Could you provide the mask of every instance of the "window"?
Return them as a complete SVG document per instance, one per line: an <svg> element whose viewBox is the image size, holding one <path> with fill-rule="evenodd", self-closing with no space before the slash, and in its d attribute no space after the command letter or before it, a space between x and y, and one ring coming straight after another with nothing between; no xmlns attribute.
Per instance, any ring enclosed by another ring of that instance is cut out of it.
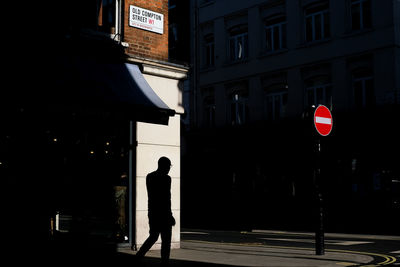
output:
<svg viewBox="0 0 400 267"><path fill-rule="evenodd" d="M211 128L215 127L215 109L216 111L215 104L215 91L213 87L206 87L208 88L203 88L201 89L202 101L203 99L202 106L202 124L204 127Z"/></svg>
<svg viewBox="0 0 400 267"><path fill-rule="evenodd" d="M178 1L174 0L169 0L168 3L168 9L170 10L176 8L176 2Z"/></svg>
<svg viewBox="0 0 400 267"><path fill-rule="evenodd" d="M317 106L321 104L327 106L331 106L331 86L329 85L319 85L321 86L308 87L307 90L307 100L308 106L314 105Z"/></svg>
<svg viewBox="0 0 400 267"><path fill-rule="evenodd" d="M231 115L230 119L231 125L242 125L246 123L247 121L248 115L247 98L247 94L244 92L234 92L231 96L231 103L230 101L231 109Z"/></svg>
<svg viewBox="0 0 400 267"><path fill-rule="evenodd" d="M266 49L269 52L276 51L281 49L286 48L286 22L284 17L278 17L280 18L270 19L266 21L265 27Z"/></svg>
<svg viewBox="0 0 400 267"><path fill-rule="evenodd" d="M357 109L374 107L375 103L375 98L372 72L368 70L364 70L356 72L353 75L353 84L354 96L355 106Z"/></svg>
<svg viewBox="0 0 400 267"><path fill-rule="evenodd" d="M330 23L328 7L328 3L320 5L311 7L305 9L305 26L306 42L312 42L324 39L330 37Z"/></svg>
<svg viewBox="0 0 400 267"><path fill-rule="evenodd" d="M214 37L211 33L210 35L208 35L204 38L205 40L205 67L210 67L214 66Z"/></svg>
<svg viewBox="0 0 400 267"><path fill-rule="evenodd" d="M211 128L215 127L215 102L214 97L210 96L204 99L204 101L203 122L205 127Z"/></svg>
<svg viewBox="0 0 400 267"><path fill-rule="evenodd" d="M120 33L119 29L120 21L120 0L101 0L100 2L99 0L98 13L98 25L100 30L109 33L114 34L118 34Z"/></svg>
<svg viewBox="0 0 400 267"><path fill-rule="evenodd" d="M322 76L324 77L318 77L311 79L306 82L306 104L307 106L311 106L313 105L317 106L321 104L330 107L332 106L332 87L327 78L327 77Z"/></svg>
<svg viewBox="0 0 400 267"><path fill-rule="evenodd" d="M371 5L371 1L369 0L352 0L351 3L351 14L352 30L359 30L372 27Z"/></svg>
<svg viewBox="0 0 400 267"><path fill-rule="evenodd" d="M248 37L247 28L243 27L235 27L230 31L229 38L229 57L231 61L235 61L242 60L248 57Z"/></svg>
<svg viewBox="0 0 400 267"><path fill-rule="evenodd" d="M99 26L110 31L111 29L115 27L115 4L113 0L103 0L100 2L99 21Z"/></svg>
<svg viewBox="0 0 400 267"><path fill-rule="evenodd" d="M178 39L179 41L178 34L178 24L176 23L170 23L169 26L169 41L168 39L169 49L174 52L177 53L176 51L178 46Z"/></svg>
<svg viewBox="0 0 400 267"><path fill-rule="evenodd" d="M249 118L248 99L249 93L249 80L243 80L241 81L236 81L225 85L226 99L227 99L226 104L226 114L227 124L235 126L243 125L247 123Z"/></svg>
<svg viewBox="0 0 400 267"><path fill-rule="evenodd" d="M283 118L285 115L287 103L288 96L287 89L282 86L280 91L272 92L266 92L266 111L267 119L270 120L277 120Z"/></svg>

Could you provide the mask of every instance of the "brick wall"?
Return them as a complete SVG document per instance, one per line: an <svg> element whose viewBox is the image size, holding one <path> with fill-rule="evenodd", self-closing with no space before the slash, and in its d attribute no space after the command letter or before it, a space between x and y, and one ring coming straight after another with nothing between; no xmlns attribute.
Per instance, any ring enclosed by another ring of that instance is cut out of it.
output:
<svg viewBox="0 0 400 267"><path fill-rule="evenodd" d="M168 61L168 0L125 0L124 17L124 42L130 43L126 51L130 55L153 59L165 61ZM164 14L164 25L163 34L160 34L129 26L129 19L130 5L132 5L159 13Z"/></svg>

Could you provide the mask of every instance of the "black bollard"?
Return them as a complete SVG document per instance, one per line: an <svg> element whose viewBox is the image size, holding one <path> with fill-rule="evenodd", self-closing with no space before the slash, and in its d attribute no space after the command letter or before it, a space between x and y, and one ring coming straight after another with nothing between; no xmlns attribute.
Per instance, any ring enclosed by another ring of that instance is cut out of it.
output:
<svg viewBox="0 0 400 267"><path fill-rule="evenodd" d="M316 255L324 255L325 253L324 238L324 234L323 215L323 208L322 204L323 202L321 193L318 193L318 200L319 204L318 211L318 222L316 231L315 236L315 245Z"/></svg>

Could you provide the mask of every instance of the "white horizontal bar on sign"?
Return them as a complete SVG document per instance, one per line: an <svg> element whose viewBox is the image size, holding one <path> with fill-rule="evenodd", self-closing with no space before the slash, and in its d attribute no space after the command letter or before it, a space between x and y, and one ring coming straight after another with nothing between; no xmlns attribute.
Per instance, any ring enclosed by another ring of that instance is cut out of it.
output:
<svg viewBox="0 0 400 267"><path fill-rule="evenodd" d="M330 118L320 117L316 117L316 123L325 124L330 124L328 125L332 124L332 120Z"/></svg>

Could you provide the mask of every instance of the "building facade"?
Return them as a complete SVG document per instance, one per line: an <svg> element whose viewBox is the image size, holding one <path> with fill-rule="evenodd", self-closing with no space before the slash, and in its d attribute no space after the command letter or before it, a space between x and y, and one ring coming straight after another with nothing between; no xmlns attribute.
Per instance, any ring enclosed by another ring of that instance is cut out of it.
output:
<svg viewBox="0 0 400 267"><path fill-rule="evenodd" d="M98 12L98 17L94 27L89 27L88 34L94 34L90 31L95 29L95 35L100 32L107 34L123 48L127 64L139 65L145 80L158 96L167 106L175 111L175 115L169 118L168 126L160 125L156 122L136 121L130 128L134 130L132 138L136 138L136 149L131 157L134 165L130 167L132 172L131 185L134 191L130 193L136 197L129 200L128 206L135 205L136 207L130 217L129 239L132 246L138 249L147 237L148 233L146 175L157 168L157 161L162 155L170 158L174 166L171 170L172 184L172 208L177 224L173 229L172 248L179 248L180 235L180 117L184 112L182 104L182 94L180 90L181 81L186 77L187 68L181 65L169 63L169 23L168 1L102 1L97 8Z"/></svg>
<svg viewBox="0 0 400 267"><path fill-rule="evenodd" d="M374 201L387 202L386 209L394 208L398 200L398 168L392 156L399 147L399 139L394 135L395 129L387 120L398 114L400 101L399 32L400 1L349 0L333 1L308 0L288 1L281 0L259 1L200 1L192 1L192 61L193 65L191 99L191 129L188 133L189 160L211 166L199 176L210 177L204 185L221 204L214 208L211 201L208 207L217 213L223 207L230 207L229 218L234 221L247 216L248 220L237 224L241 227L306 227L307 221L298 220L299 210L308 214L308 196L313 191L314 130L309 121L313 106L326 105L333 114L334 128L331 136L322 139L326 165L324 182L327 210L332 221L331 227L343 230L350 226L337 219L352 211L337 208L337 203L350 203L353 209L364 210ZM390 191L390 200L376 196ZM201 151L196 155L190 153L190 148ZM346 196L338 200L339 195Z"/></svg>

